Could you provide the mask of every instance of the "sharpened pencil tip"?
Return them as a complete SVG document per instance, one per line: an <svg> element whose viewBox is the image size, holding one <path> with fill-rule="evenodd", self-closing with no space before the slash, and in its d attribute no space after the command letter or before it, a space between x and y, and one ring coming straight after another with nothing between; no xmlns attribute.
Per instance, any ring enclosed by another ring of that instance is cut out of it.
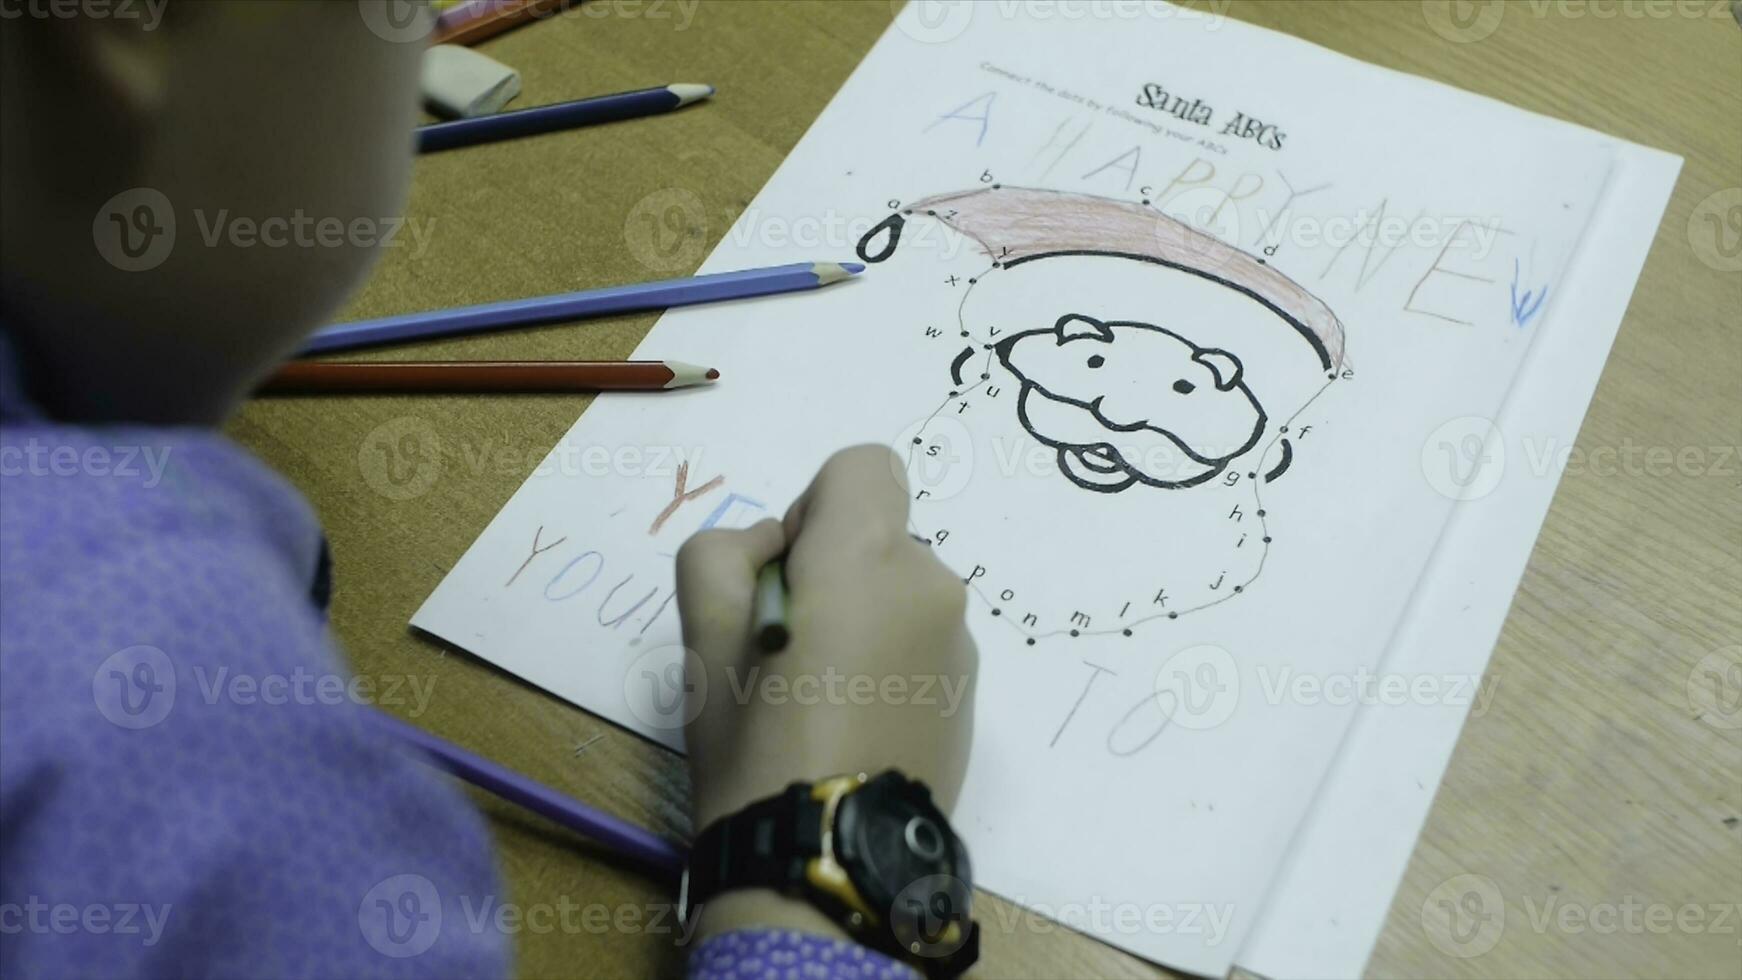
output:
<svg viewBox="0 0 1742 980"><path fill-rule="evenodd" d="M865 267L859 263L849 263L822 262L812 264L812 271L817 277L819 286L826 285L849 278L863 271Z"/></svg>
<svg viewBox="0 0 1742 980"><path fill-rule="evenodd" d="M675 83L667 86L667 90L678 98L678 106L681 107L710 97L715 94L716 90L715 86L709 84L687 83Z"/></svg>
<svg viewBox="0 0 1742 980"><path fill-rule="evenodd" d="M704 385L718 379L720 373L716 370L683 362L667 360L664 364L674 377L664 386L668 389Z"/></svg>

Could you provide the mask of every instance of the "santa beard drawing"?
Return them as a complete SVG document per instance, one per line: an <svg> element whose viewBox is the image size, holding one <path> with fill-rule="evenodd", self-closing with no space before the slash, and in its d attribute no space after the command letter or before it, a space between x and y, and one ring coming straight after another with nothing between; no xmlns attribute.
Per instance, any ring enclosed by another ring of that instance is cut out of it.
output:
<svg viewBox="0 0 1742 980"><path fill-rule="evenodd" d="M997 186L919 200L865 235L858 252L868 262L939 263L931 277L949 284L957 309L912 361L915 370L937 371L936 399L900 437L913 503L913 530L960 572L989 613L1034 642L1053 637L1123 635L1231 600L1258 588L1266 554L1286 541L1286 521L1265 508L1264 491L1297 463L1291 420L1335 381L1344 364L1342 323L1324 305L1275 269L1144 205L1076 194ZM942 227L928 242L961 248L915 247L919 221Z"/></svg>

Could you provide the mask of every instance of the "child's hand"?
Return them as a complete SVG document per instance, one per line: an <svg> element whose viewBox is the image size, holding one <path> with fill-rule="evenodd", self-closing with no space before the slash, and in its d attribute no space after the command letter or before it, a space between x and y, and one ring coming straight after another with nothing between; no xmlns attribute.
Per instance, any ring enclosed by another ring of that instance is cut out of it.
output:
<svg viewBox="0 0 1742 980"><path fill-rule="evenodd" d="M971 735L972 682L978 656L963 619L965 584L908 532L909 495L898 459L884 446L862 446L836 454L781 522L770 520L743 531L708 531L691 538L678 555L678 599L686 644L707 671L706 686L692 679L690 697L703 699L701 710L687 730L696 829L799 780L896 768L929 784L939 807L949 812L960 789ZM758 570L785 551L787 556L792 644L783 652L763 655L750 639Z"/></svg>

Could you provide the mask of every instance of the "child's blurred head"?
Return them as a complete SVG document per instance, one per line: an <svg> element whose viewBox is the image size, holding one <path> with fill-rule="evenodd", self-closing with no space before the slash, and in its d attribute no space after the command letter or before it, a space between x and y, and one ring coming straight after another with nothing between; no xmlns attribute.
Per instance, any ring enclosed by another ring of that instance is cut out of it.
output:
<svg viewBox="0 0 1742 980"><path fill-rule="evenodd" d="M423 30L403 18L432 16L422 3L394 0L68 0L0 0L0 251L1 320L22 358L30 392L55 414L69 419L212 423L227 415L262 373L297 347L299 338L331 316L371 265L379 236L402 207L411 161Z"/></svg>

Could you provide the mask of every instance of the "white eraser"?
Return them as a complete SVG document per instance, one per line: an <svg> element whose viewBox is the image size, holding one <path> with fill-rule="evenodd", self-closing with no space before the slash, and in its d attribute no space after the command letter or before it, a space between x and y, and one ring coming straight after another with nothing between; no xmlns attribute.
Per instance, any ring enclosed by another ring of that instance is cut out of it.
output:
<svg viewBox="0 0 1742 980"><path fill-rule="evenodd" d="M468 117L492 114L499 111L520 92L520 76L515 70L470 48L456 45L436 45L427 50L422 61L421 76L422 94L433 110L447 116Z"/></svg>

